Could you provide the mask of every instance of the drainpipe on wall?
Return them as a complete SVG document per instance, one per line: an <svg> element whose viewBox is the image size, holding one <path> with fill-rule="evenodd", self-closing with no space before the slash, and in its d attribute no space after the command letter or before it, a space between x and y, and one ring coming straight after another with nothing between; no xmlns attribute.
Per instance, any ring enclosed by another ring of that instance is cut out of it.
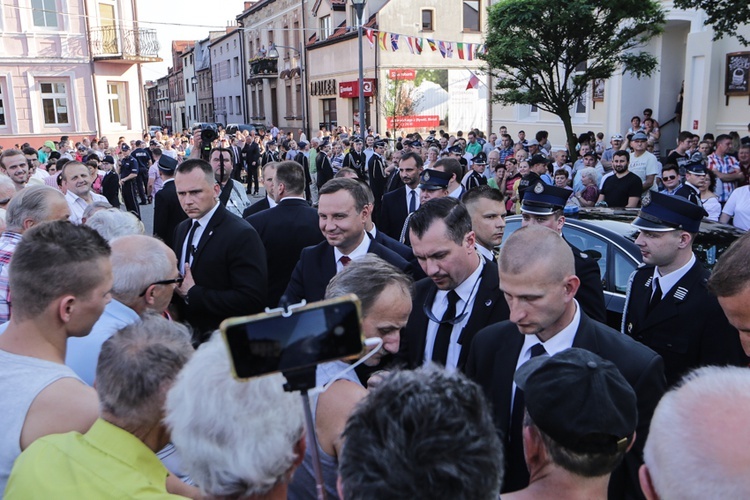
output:
<svg viewBox="0 0 750 500"><path fill-rule="evenodd" d="M95 113L95 125L97 138L102 137L100 109L96 82L95 69L95 62L93 56L91 35L89 19L88 2L84 0L84 22L87 35L90 61L91 75L91 81L94 95Z"/></svg>

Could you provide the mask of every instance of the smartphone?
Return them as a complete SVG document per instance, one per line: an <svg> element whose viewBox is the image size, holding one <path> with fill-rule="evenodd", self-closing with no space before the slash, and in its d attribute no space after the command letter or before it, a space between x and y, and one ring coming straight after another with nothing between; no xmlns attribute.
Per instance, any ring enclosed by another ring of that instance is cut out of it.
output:
<svg viewBox="0 0 750 500"><path fill-rule="evenodd" d="M220 329L228 347L234 376L240 380L278 372L289 373L314 367L318 364L336 360L358 358L364 351L361 323L360 303L356 295L347 295L339 298L318 302L293 310L292 314L275 312L228 319L221 323Z"/></svg>

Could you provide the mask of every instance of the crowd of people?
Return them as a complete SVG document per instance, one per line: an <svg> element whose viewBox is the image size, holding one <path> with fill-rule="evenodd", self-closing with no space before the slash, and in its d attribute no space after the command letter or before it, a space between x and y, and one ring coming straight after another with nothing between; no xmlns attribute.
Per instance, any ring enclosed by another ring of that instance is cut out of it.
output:
<svg viewBox="0 0 750 500"><path fill-rule="evenodd" d="M750 137L680 135L673 150L660 141L659 124L647 112L623 135L581 134L575 143L555 149L544 130L533 135L483 132L411 134L396 138L341 128L310 138L270 127L268 131L217 132L209 145L201 128L109 146L107 139L47 142L38 151L27 144L0 153L0 205L5 226L0 241L0 388L3 397L0 490L2 498L176 498L299 499L464 498L741 498L750 493L750 481L742 465L750 458L741 414L750 393L750 235L739 236L710 272L697 260L693 245L705 217L746 229L750 214ZM307 424L299 395L286 391L282 374L236 381L220 326L224 319L354 294L360 299L362 339L379 339L377 351L362 364L336 360L316 366L310 419ZM591 206L632 207L643 265L631 276L619 331L609 325L597 259L575 247L562 235L566 215ZM153 237L140 220L139 205L154 203ZM521 214L521 228L505 236L506 215Z"/></svg>

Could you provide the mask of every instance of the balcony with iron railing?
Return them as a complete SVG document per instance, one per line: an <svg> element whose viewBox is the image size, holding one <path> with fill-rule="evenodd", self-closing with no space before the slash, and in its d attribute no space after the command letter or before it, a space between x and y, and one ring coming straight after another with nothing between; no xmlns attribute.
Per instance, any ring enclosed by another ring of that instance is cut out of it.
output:
<svg viewBox="0 0 750 500"><path fill-rule="evenodd" d="M96 60L104 60L112 62L119 62L131 64L141 62L161 62L158 52L160 47L155 30L112 26L90 28L89 35L92 57Z"/></svg>
<svg viewBox="0 0 750 500"><path fill-rule="evenodd" d="M262 57L258 57L250 60L250 72L247 84L260 79L269 78L278 78L279 75L278 70L278 58Z"/></svg>

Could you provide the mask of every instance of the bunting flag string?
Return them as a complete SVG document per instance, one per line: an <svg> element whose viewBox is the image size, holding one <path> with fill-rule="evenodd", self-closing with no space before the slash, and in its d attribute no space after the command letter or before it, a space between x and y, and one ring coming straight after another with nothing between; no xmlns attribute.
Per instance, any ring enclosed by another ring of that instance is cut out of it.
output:
<svg viewBox="0 0 750 500"><path fill-rule="evenodd" d="M377 38L377 44L381 50L396 52L406 47L412 55L420 55L429 48L428 52L439 52L443 58L452 58L456 56L459 60L473 61L488 52L485 44L439 40L412 36L376 30L369 28L365 30L365 35L372 49L376 46L375 38Z"/></svg>

